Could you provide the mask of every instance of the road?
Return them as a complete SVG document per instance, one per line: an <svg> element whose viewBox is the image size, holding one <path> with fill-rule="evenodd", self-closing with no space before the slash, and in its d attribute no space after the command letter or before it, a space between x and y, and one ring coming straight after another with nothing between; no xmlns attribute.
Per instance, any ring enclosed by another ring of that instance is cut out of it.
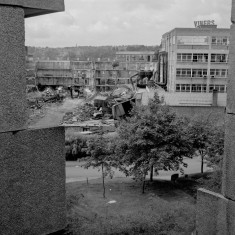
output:
<svg viewBox="0 0 235 235"><path fill-rule="evenodd" d="M66 112L70 112L74 111L74 109L80 105L81 105L84 100L82 99L73 99L67 98L63 101L62 105L55 104L47 108L44 116L35 123L30 126L30 128L43 128L56 126L60 125L64 115Z"/></svg>
<svg viewBox="0 0 235 235"><path fill-rule="evenodd" d="M85 169L81 167L82 163L78 162L66 162L66 183L78 181L86 181L88 177L88 180L99 178L101 178L101 172L100 172L96 169L91 168L87 169ZM185 174L189 174L200 173L201 162L199 157L196 157L192 159L185 159L184 162L188 164L188 168L183 168ZM161 179L170 180L172 174L176 173L180 173L179 172L169 171L159 171L159 175L158 176L154 176L155 179ZM125 175L117 170L113 170L115 171L114 177L125 177ZM205 165L207 164L204 164L204 172L212 170Z"/></svg>

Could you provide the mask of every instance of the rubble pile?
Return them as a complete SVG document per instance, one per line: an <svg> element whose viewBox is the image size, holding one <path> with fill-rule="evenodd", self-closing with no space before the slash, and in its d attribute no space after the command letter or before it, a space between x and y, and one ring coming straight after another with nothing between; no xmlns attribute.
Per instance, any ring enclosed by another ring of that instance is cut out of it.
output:
<svg viewBox="0 0 235 235"><path fill-rule="evenodd" d="M42 105L41 103L42 99L42 95L41 92L39 92L36 86L32 85L28 85L26 89L27 97L28 108L33 109L40 109Z"/></svg>
<svg viewBox="0 0 235 235"><path fill-rule="evenodd" d="M114 98L116 98L125 100L130 99L134 96L134 92L128 87L122 86L124 87L120 87L114 90L111 95Z"/></svg>
<svg viewBox="0 0 235 235"><path fill-rule="evenodd" d="M43 105L43 103L48 103L61 102L66 96L67 95L65 90L61 87L57 88L57 90L53 90L52 88L48 87L43 91L41 93L38 89L37 86L33 85L28 85L26 90L27 96L28 107L31 109L40 109Z"/></svg>
<svg viewBox="0 0 235 235"><path fill-rule="evenodd" d="M70 124L76 122L80 122L87 121L92 119L94 114L95 113L97 112L97 108L92 105L88 103L85 104L77 109L75 112L70 112L66 113L63 119L63 123Z"/></svg>

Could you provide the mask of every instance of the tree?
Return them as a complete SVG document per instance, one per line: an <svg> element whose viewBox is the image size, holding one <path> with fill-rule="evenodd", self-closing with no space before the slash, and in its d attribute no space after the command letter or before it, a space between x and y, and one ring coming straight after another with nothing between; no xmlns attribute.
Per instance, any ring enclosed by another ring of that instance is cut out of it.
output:
<svg viewBox="0 0 235 235"><path fill-rule="evenodd" d="M44 55L45 55L46 59L50 58L48 59L52 60L56 60L59 56L59 49L55 48L47 48Z"/></svg>
<svg viewBox="0 0 235 235"><path fill-rule="evenodd" d="M217 167L221 168L223 156L224 156L224 145L225 133L225 129L224 125L220 126L215 126L213 129L213 133L214 134L210 135L209 143L208 152L206 159L209 163L209 166L218 168Z"/></svg>
<svg viewBox="0 0 235 235"><path fill-rule="evenodd" d="M135 107L131 114L132 116L121 122L119 128L118 127L119 138L116 144L115 152L119 161L119 169L125 172L129 176L133 176L138 180L143 181L142 190L144 194L145 182L147 173L153 168L157 171L161 169L166 170L178 170L183 162L183 157L191 157L192 151L190 139L187 138L187 122L182 118L177 117L175 113L159 99L158 95L156 93L154 99L150 102L149 106L145 106Z"/></svg>
<svg viewBox="0 0 235 235"><path fill-rule="evenodd" d="M206 119L202 117L195 119L191 120L191 122L189 126L189 137L193 142L193 147L195 151L195 154L200 156L201 158L201 173L205 172L204 171L204 162L205 158L210 159L211 162L215 161L216 153L217 157L222 156L221 152L223 151L223 147L224 135L222 130L217 127L211 122L207 119ZM220 137L218 136L221 135Z"/></svg>
<svg viewBox="0 0 235 235"><path fill-rule="evenodd" d="M101 133L97 136L87 141L87 151L88 157L82 159L83 162L85 159L85 164L82 166L87 169L90 167L101 169L102 175L103 195L104 199L105 197L105 184L104 180L106 176L110 176L112 179L112 177L114 173L112 170L112 160L111 156L113 151L112 150L112 143L107 141L104 137L102 133Z"/></svg>

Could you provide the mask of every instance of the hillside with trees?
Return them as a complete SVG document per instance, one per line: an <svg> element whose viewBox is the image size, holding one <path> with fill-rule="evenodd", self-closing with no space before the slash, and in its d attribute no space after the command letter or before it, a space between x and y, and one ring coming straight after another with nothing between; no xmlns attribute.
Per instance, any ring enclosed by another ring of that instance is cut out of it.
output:
<svg viewBox="0 0 235 235"><path fill-rule="evenodd" d="M62 48L36 47L28 47L28 54L33 55L35 61L36 60L79 60L97 60L99 59L104 61L107 60L114 60L116 52L121 51L158 51L159 47L159 46L132 45L124 45L122 46L79 46Z"/></svg>

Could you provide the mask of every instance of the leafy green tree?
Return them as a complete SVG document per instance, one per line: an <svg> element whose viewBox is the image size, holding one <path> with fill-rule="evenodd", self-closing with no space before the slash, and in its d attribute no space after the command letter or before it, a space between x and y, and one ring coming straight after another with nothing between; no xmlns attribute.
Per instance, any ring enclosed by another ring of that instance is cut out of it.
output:
<svg viewBox="0 0 235 235"><path fill-rule="evenodd" d="M162 103L157 94L148 106L135 107L132 113L132 116L121 122L119 128L118 127L119 138L116 143L115 152L119 162L118 168L124 172L129 176L134 176L136 180L141 180L143 183L142 192L144 192L146 176L153 168L157 171L161 169L166 170L178 170L182 164L186 166L183 162L183 158L191 156L192 152L192 146L187 133L188 128L187 127L188 123L185 119L177 117L175 113L167 106Z"/></svg>
<svg viewBox="0 0 235 235"><path fill-rule="evenodd" d="M56 48L46 48L45 52L44 56L45 54L46 59L50 58L48 59L52 60L56 60L59 55L59 50Z"/></svg>
<svg viewBox="0 0 235 235"><path fill-rule="evenodd" d="M215 126L213 129L213 133L210 137L209 143L210 143L209 147L208 148L208 153L206 159L209 163L209 166L218 168L217 167L221 168L222 166L222 162L224 154L224 145L225 133L225 129L224 125L220 126Z"/></svg>
<svg viewBox="0 0 235 235"><path fill-rule="evenodd" d="M87 143L87 148L86 153L89 156L80 160L85 161L85 164L82 166L86 169L90 168L90 167L101 169L102 175L103 195L104 199L105 197L105 177L110 176L112 179L114 172L112 169L112 157L111 157L113 152L112 149L112 143L108 141L104 138L102 133L95 137L88 140Z"/></svg>
<svg viewBox="0 0 235 235"><path fill-rule="evenodd" d="M210 121L209 120L202 117L199 118L191 120L191 122L189 126L189 137L193 142L193 147L195 151L195 154L200 156L201 158L201 173L205 172L204 171L204 160L208 160L211 164L212 165L217 165L219 161L221 161L223 153L224 132L222 127L218 127Z"/></svg>

